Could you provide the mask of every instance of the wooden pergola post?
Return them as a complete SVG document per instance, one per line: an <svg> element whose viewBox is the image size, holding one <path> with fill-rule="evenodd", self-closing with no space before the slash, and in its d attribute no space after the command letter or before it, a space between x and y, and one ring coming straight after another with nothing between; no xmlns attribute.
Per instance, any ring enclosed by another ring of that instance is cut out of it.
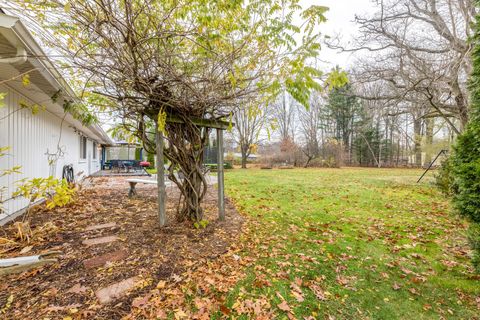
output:
<svg viewBox="0 0 480 320"><path fill-rule="evenodd" d="M225 221L225 203L224 180L224 150L223 131L234 126L233 123L217 119L207 119L191 118L190 121L194 124L200 127L212 128L217 130L218 158L218 166L217 170L218 184L218 201L219 221ZM163 227L165 223L165 185L163 179L163 138L161 142L157 141L157 164L161 161L162 167L157 166L159 194L159 199L163 202L159 209L160 223ZM171 123L185 123L182 119L175 117L167 116L166 122ZM157 132L157 139L162 134ZM160 181L160 175L162 175L162 181ZM162 150L161 155L159 154L159 150Z"/></svg>
<svg viewBox="0 0 480 320"><path fill-rule="evenodd" d="M217 166L218 188L218 199L219 221L225 221L225 211L224 188L224 167L223 134L223 129L217 128L217 140L218 162Z"/></svg>
<svg viewBox="0 0 480 320"><path fill-rule="evenodd" d="M164 153L163 155L164 147L164 143L163 134L158 129L158 124L156 127L156 154L157 158L156 161L157 175L158 193L158 202L159 206L158 208L159 222L161 228L166 224L166 196L164 174Z"/></svg>

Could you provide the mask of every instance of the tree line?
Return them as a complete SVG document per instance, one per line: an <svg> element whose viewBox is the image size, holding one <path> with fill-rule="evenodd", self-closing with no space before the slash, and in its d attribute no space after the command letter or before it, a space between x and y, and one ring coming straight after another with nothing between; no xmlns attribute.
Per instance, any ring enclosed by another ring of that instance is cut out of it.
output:
<svg viewBox="0 0 480 320"><path fill-rule="evenodd" d="M327 45L342 52L353 52L357 58L349 73L349 87L331 90L326 89L315 93L310 99L308 109L296 108L293 100L282 98L273 103L272 111L266 115L277 124L277 139L284 144L288 141L290 153L297 153L295 163L309 164L319 158L325 162L332 154L332 144L341 145L341 158L335 162L349 165L378 166L428 165L439 151L449 148L456 136L463 132L470 116L467 82L472 69L472 47L473 23L478 10L472 0L384 0L375 2L377 9L375 13L365 16L357 16L356 20L360 33L353 42L345 46L343 39L335 38L327 40Z"/></svg>

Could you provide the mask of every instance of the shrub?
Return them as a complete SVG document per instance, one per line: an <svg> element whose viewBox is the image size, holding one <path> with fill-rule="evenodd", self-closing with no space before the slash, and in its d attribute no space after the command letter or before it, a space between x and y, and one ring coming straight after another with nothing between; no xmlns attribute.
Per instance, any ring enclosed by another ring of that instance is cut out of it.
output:
<svg viewBox="0 0 480 320"><path fill-rule="evenodd" d="M216 172L218 167L218 164L204 164L205 167L209 168L211 172ZM229 162L225 162L223 167L225 168L223 169L233 169L233 167L231 163Z"/></svg>
<svg viewBox="0 0 480 320"><path fill-rule="evenodd" d="M135 160L139 161L143 160L142 157L142 151L141 153L142 149L140 148L136 148L135 151Z"/></svg>
<svg viewBox="0 0 480 320"><path fill-rule="evenodd" d="M52 177L46 178L34 178L25 182L19 186L17 190L14 194L14 196L21 196L29 200L30 205L41 198L46 198L47 208L52 209L56 207L62 207L74 201L74 197L76 193L76 189L69 184L65 179L59 180Z"/></svg>
<svg viewBox="0 0 480 320"><path fill-rule="evenodd" d="M198 229L204 229L209 225L209 221L207 220L200 220L199 222L195 222L194 225L195 228Z"/></svg>
<svg viewBox="0 0 480 320"><path fill-rule="evenodd" d="M147 162L151 163L150 164L149 170L150 169L154 169L155 167L155 157L153 153L147 153Z"/></svg>
<svg viewBox="0 0 480 320"><path fill-rule="evenodd" d="M474 252L473 253L472 262L475 267L476 265L476 270L479 274L480 272L480 224L478 223L472 223L470 226L468 234L468 238L470 243L470 245Z"/></svg>
<svg viewBox="0 0 480 320"><path fill-rule="evenodd" d="M470 120L465 130L458 138L454 148L454 152L452 158L452 164L455 187L457 188L453 200L454 206L459 213L469 219L471 223L469 235L470 242L474 251L473 263L480 273L480 233L478 225L480 224L480 15L476 16L475 34L472 39L473 45L472 58L473 56L473 72L470 79L469 88L471 95L471 106ZM475 5L480 6L480 1L477 0Z"/></svg>
<svg viewBox="0 0 480 320"><path fill-rule="evenodd" d="M74 201L77 189L72 185L68 183L65 179L60 180L50 177L46 178L35 178L23 182L14 193L14 196L21 196L28 200L29 202L26 212L21 222L16 223L18 238L23 241L29 241L32 235L32 231L30 227L30 211L31 207L37 200L44 199L46 200L46 206L48 209L52 209L56 207L62 207Z"/></svg>
<svg viewBox="0 0 480 320"><path fill-rule="evenodd" d="M453 158L453 173L455 180L455 184L459 191L454 196L454 204L461 214L469 218L475 222L480 223L480 127L471 123L465 133L458 137Z"/></svg>
<svg viewBox="0 0 480 320"><path fill-rule="evenodd" d="M449 157L442 162L440 167L435 177L435 184L444 195L448 196L452 196L458 191L454 181L452 161Z"/></svg>

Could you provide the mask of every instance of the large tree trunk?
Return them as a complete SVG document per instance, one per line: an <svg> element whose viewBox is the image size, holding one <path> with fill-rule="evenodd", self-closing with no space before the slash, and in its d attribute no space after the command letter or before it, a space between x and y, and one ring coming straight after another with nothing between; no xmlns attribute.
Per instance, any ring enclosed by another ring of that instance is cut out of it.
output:
<svg viewBox="0 0 480 320"><path fill-rule="evenodd" d="M208 137L209 130L195 125L186 121L183 123L168 123L167 128L169 145L165 150L165 155L171 162L169 169L169 178L177 185L180 190L179 206L177 210L177 220L180 221L188 220L193 221L201 221L203 218L203 211L201 204L207 190L207 185L205 177L205 172L203 168L203 153ZM178 171L178 176L175 172Z"/></svg>
<svg viewBox="0 0 480 320"><path fill-rule="evenodd" d="M428 165L431 163L432 159L432 150L434 129L435 119L433 118L428 118L426 119L426 123L425 138L426 136L425 145L425 151L426 153L425 164Z"/></svg>
<svg viewBox="0 0 480 320"><path fill-rule="evenodd" d="M304 168L307 168L309 164L313 158L314 157L308 156L307 155L307 160L304 166Z"/></svg>
<svg viewBox="0 0 480 320"><path fill-rule="evenodd" d="M247 167L247 158L246 156L242 154L241 164L241 168L244 169L248 168Z"/></svg>
<svg viewBox="0 0 480 320"><path fill-rule="evenodd" d="M415 164L417 167L421 167L422 163L421 141L421 118L414 118L414 146Z"/></svg>
<svg viewBox="0 0 480 320"><path fill-rule="evenodd" d="M241 167L242 169L246 169L247 167L247 163L248 155L246 150L242 146L241 151Z"/></svg>

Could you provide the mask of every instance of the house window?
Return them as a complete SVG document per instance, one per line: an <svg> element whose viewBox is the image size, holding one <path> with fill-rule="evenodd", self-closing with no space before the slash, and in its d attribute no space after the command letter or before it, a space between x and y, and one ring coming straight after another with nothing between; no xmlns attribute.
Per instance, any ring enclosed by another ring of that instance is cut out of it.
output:
<svg viewBox="0 0 480 320"><path fill-rule="evenodd" d="M95 142L93 142L93 159L97 159L97 150L98 152L97 147L97 143Z"/></svg>
<svg viewBox="0 0 480 320"><path fill-rule="evenodd" d="M80 159L85 160L87 157L87 138L82 136L80 136Z"/></svg>

